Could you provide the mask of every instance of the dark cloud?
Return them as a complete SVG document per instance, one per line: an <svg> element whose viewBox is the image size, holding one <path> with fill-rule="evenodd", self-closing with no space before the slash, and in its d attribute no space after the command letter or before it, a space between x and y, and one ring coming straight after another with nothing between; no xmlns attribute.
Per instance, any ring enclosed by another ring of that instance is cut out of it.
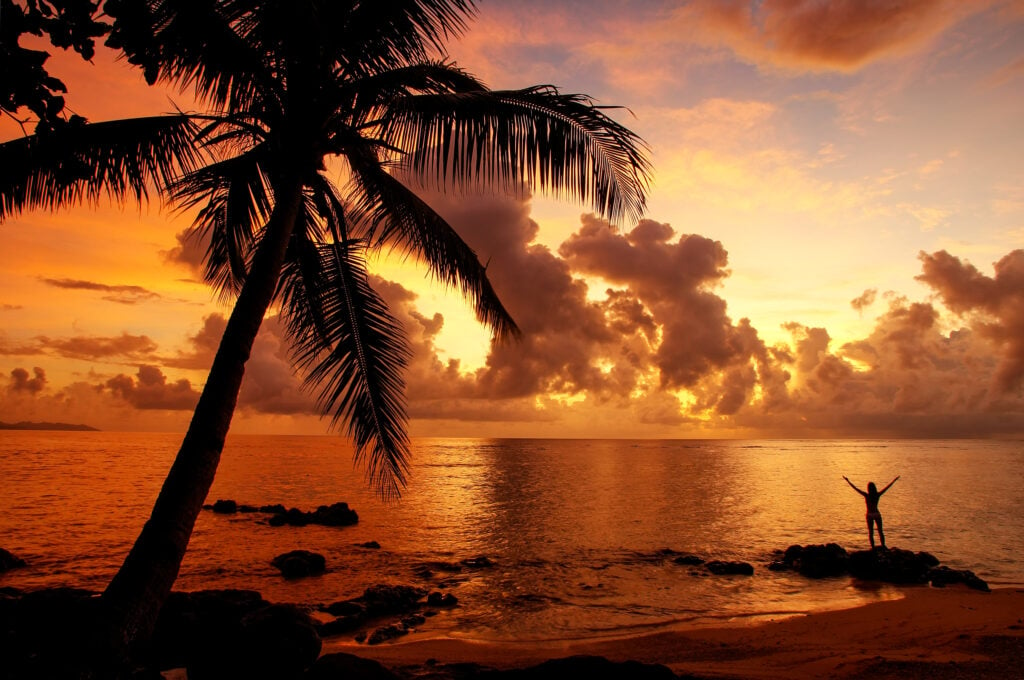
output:
<svg viewBox="0 0 1024 680"><path fill-rule="evenodd" d="M192 228L188 228L176 234L177 245L170 249L161 253L167 262L183 265L192 273L195 280L203 280L204 270L204 262L208 245L208 241Z"/></svg>
<svg viewBox="0 0 1024 680"><path fill-rule="evenodd" d="M866 290L859 296L850 302L852 308L860 312L874 303L877 298L877 289L872 288Z"/></svg>
<svg viewBox="0 0 1024 680"><path fill-rule="evenodd" d="M170 382L158 366L140 365L135 377L120 374L106 381L104 387L112 394L122 399L136 409L145 410L190 410L194 408L200 394L194 390L188 380L182 379Z"/></svg>
<svg viewBox="0 0 1024 680"><path fill-rule="evenodd" d="M80 336L69 338L50 338L46 336L37 336L34 340L35 345L40 351L71 359L125 359L130 361L151 358L157 349L157 344L148 336L123 333L119 336L110 337L94 336Z"/></svg>
<svg viewBox="0 0 1024 680"><path fill-rule="evenodd" d="M130 305L155 299L160 299L160 295L139 286L131 285L109 285L90 281L66 279L56 279L42 278L42 282L49 286L66 289L95 291L105 293L101 299L113 302Z"/></svg>
<svg viewBox="0 0 1024 680"><path fill-rule="evenodd" d="M19 367L12 370L10 374L10 381L8 386L8 390L18 393L36 394L40 392L45 388L47 380L45 370L39 367L33 367L33 376L32 378L27 370Z"/></svg>
<svg viewBox="0 0 1024 680"><path fill-rule="evenodd" d="M918 48L969 14L986 9L991 2L966 3L940 2L933 0L835 0L828 2L817 0L766 0L754 3L749 0L696 0L683 6L678 12L679 20L698 30L701 40L724 42L746 59L770 61L790 68L850 71L889 55L906 53Z"/></svg>
<svg viewBox="0 0 1024 680"><path fill-rule="evenodd" d="M943 251L930 254L920 253L923 273L916 278L932 287L945 305L952 311L962 316L975 317L976 331L994 342L1001 348L1001 362L994 378L997 388L1004 392L1019 388L1024 382L1024 250L1014 250L994 264L994 277L986 276L972 265Z"/></svg>

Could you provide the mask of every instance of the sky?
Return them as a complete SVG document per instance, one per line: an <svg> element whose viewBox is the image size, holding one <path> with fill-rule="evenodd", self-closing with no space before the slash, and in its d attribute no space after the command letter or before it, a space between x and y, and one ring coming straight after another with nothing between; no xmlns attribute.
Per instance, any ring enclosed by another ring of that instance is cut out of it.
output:
<svg viewBox="0 0 1024 680"><path fill-rule="evenodd" d="M1024 102L1024 2L1017 0L910 0L612 1L485 0L466 35L449 45L449 57L497 90L552 83L565 92L588 93L648 143L654 170L644 219L612 225L580 205L540 195L511 197L494 194L424 195L487 263L493 286L524 332L519 342L494 343L458 295L437 286L415 262L374 260L372 280L404 325L414 352L406 379L411 434L415 436L685 438L1018 436L1024 433ZM192 216L155 201L25 213L0 225L0 419L84 423L106 430L184 431L230 309L198 280L196 244L185 238ZM323 434L329 430L291 366L279 319L272 309L255 343L233 425L233 432ZM95 121L192 107L187 94L145 85L140 73L102 50L90 64L52 49L51 71L69 85L68 108ZM7 119L0 121L0 139L16 138L22 131Z"/></svg>

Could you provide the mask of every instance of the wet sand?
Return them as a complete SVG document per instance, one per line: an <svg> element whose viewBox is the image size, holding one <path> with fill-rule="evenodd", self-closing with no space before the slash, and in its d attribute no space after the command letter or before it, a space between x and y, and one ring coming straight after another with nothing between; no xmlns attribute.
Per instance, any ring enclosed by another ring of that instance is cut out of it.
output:
<svg viewBox="0 0 1024 680"><path fill-rule="evenodd" d="M1006 588L984 593L957 586L944 589L908 588L903 599L875 603L852 609L817 613L783 620L709 628L677 629L619 639L517 643L488 643L451 639L416 640L414 635L397 642L375 646L332 646L324 651L344 651L377 660L393 668L429 664L473 663L498 669L529 666L549 659L575 655L600 655L614 661L628 660L664 664L677 673L706 678L927 678L931 680L946 678L1024 677L1024 589Z"/></svg>

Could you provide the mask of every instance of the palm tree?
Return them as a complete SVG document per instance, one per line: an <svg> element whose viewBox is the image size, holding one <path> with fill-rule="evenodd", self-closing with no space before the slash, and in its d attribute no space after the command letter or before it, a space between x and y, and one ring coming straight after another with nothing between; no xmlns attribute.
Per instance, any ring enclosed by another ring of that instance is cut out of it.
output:
<svg viewBox="0 0 1024 680"><path fill-rule="evenodd" d="M441 189L488 186L507 190L522 185L580 199L611 219L642 214L648 174L644 143L585 96L562 93L550 86L495 92L452 63L439 59L446 40L461 33L475 9L471 0L191 0L108 1L104 10L116 19L109 43L119 48L154 81L161 80L193 91L209 112L190 117L199 126L195 138L210 160L171 181L170 193L181 205L197 209L194 231L209 240L204 277L235 304L189 428L150 517L125 562L103 594L125 643L147 638L176 577L196 519L212 483L232 417L247 360L264 315L276 303L285 321L295 362L334 425L343 423L371 484L383 498L395 498L406 481L408 461L403 373L409 354L401 326L369 284L364 259L367 252L395 248L425 262L435 276L471 299L479 319L500 339L519 333L489 283L483 265L450 225L399 178L408 177Z"/></svg>

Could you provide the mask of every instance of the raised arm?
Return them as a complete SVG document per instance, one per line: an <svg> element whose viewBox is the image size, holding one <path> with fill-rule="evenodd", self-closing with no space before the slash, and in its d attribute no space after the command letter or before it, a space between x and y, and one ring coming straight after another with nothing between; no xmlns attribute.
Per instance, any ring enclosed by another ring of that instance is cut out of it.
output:
<svg viewBox="0 0 1024 680"><path fill-rule="evenodd" d="M866 497L867 494L863 491L858 488L845 476L843 476L843 478L855 491L861 495Z"/></svg>
<svg viewBox="0 0 1024 680"><path fill-rule="evenodd" d="M882 489L880 490L879 495L881 495L885 493L900 477L898 474L891 482Z"/></svg>

